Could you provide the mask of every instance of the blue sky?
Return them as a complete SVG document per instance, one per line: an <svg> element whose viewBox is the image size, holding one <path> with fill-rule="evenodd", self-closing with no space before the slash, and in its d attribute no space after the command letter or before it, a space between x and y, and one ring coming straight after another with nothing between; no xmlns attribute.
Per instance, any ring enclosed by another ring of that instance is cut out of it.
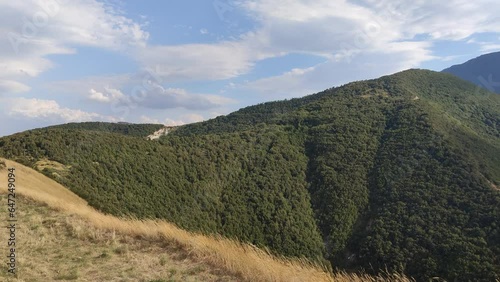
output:
<svg viewBox="0 0 500 282"><path fill-rule="evenodd" d="M205 120L234 111L242 107L262 102L303 96L352 81L373 78L411 68L426 68L439 71L451 65L464 62L479 55L500 50L500 6L493 0L464 1L454 0L440 2L423 0L402 1L344 0L181 0L161 1L29 0L24 1L1 1L0 6L0 136L33 128L62 123L84 121L124 121L138 123L150 122L177 125Z"/></svg>

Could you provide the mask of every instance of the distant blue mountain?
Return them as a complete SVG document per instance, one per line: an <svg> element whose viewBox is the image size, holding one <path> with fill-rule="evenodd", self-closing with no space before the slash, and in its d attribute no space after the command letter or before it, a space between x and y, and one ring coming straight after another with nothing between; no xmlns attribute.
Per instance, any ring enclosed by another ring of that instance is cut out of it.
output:
<svg viewBox="0 0 500 282"><path fill-rule="evenodd" d="M461 64L453 66L442 71L444 72L450 73L463 79L473 83L489 90L500 94L500 52L496 52L494 53L486 54L473 59Z"/></svg>

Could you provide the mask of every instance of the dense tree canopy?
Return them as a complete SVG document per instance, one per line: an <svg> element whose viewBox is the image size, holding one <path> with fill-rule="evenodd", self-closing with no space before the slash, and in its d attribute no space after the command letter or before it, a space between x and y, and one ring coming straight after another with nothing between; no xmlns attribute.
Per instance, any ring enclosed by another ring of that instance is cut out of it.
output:
<svg viewBox="0 0 500 282"><path fill-rule="evenodd" d="M62 173L48 167L42 171L68 187L98 209L112 214L167 219L186 229L238 238L284 255L331 261L334 267L377 272L381 269L401 271L422 281L438 276L453 281L491 281L500 276L500 152L500 96L482 90L451 75L419 70L410 70L380 79L353 83L299 99L260 104L205 122L183 126L156 141L148 141L144 137L162 126L94 123L72 124L28 131L0 139L0 155L33 166L42 159L62 163L67 171Z"/></svg>

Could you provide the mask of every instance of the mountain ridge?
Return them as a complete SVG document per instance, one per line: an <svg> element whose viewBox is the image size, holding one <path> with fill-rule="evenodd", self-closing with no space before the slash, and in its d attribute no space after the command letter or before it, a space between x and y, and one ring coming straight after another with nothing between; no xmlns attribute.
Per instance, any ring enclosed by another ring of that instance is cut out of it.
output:
<svg viewBox="0 0 500 282"><path fill-rule="evenodd" d="M405 273L422 281L437 276L450 280L498 280L499 227L493 223L500 220L500 194L491 186L500 184L500 164L497 157L500 152L500 97L449 74L420 70L410 70L377 79L351 83L302 98L261 104L204 122L182 126L155 142L147 141L144 137L60 127L36 130L0 138L0 154L31 165L44 157L72 167L67 177L57 178L49 168L44 173L65 184L95 207L111 214L131 214L141 217L164 218L190 230L221 234L268 248L275 253L323 261L327 259L336 267L349 270L370 269L376 274L381 269Z"/></svg>
<svg viewBox="0 0 500 282"><path fill-rule="evenodd" d="M443 70L444 72L453 74L463 79L471 82L483 88L495 93L500 94L500 72L498 68L500 64L500 52L495 52L493 53L485 54L470 60L464 63L452 66Z"/></svg>

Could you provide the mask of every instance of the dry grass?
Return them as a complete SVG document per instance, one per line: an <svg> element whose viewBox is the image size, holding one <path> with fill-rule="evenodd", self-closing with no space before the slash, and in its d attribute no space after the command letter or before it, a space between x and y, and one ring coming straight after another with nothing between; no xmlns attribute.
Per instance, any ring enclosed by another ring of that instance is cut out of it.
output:
<svg viewBox="0 0 500 282"><path fill-rule="evenodd" d="M18 243L18 251L17 278L15 279L5 271L4 266L0 270L0 281L156 281L238 281L237 277L228 275L223 269L217 269L201 261L194 260L186 256L184 251L177 249L172 246L149 240L139 239L123 234L95 228L87 221L76 215L70 215L56 211L43 204L24 197L17 197L17 204L19 208L18 217L21 226L16 232ZM6 209L0 209L0 216L5 219ZM6 195L0 195L0 202L6 202ZM0 253L4 255L6 248L0 247Z"/></svg>
<svg viewBox="0 0 500 282"><path fill-rule="evenodd" d="M52 175L57 177L64 176L68 173L71 166L67 166L58 162L49 160L48 159L44 159L39 161L38 160L35 164L35 168L39 171L43 171L41 170L47 169L50 171L52 171Z"/></svg>
<svg viewBox="0 0 500 282"><path fill-rule="evenodd" d="M383 277L373 277L365 275L333 274L327 272L320 267L303 260L280 258L271 255L267 252L250 245L218 237L212 237L191 233L181 229L165 221L125 219L103 214L88 206L83 200L61 185L33 170L11 161L6 160L7 167L16 167L17 193L39 202L45 203L51 208L82 219L96 229L153 242L162 242L179 249L192 259L204 262L214 268L224 269L226 273L247 281L336 281L411 281L405 277L395 275ZM0 183L1 191L5 194L6 184L5 173L1 173Z"/></svg>
<svg viewBox="0 0 500 282"><path fill-rule="evenodd" d="M491 186L494 190L500 190L500 187L496 185L492 182L488 180L487 181Z"/></svg>

